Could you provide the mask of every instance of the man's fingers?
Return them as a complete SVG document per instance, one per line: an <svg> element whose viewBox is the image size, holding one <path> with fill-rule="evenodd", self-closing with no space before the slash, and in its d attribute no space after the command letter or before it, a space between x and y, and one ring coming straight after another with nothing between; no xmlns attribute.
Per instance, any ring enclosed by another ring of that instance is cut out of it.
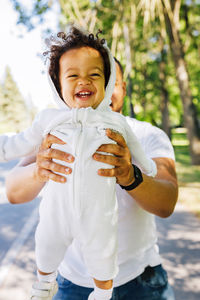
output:
<svg viewBox="0 0 200 300"><path fill-rule="evenodd" d="M110 177L116 177L117 182L123 184L129 183L131 182L133 178L133 174L131 160L131 155L128 147L122 135L119 133L110 129L107 129L106 132L107 136L111 139L117 143L115 144L104 144L102 145L98 148L96 153L94 153L93 158L98 161L100 162L109 164L114 166L114 168L108 169L99 169L97 173L101 176ZM105 155L98 152L103 152L111 154L112 155Z"/></svg>
<svg viewBox="0 0 200 300"><path fill-rule="evenodd" d="M126 152L125 148L120 146L116 144L104 144L100 146L97 150L97 151L109 153L117 156L124 156L125 154L125 150Z"/></svg>
<svg viewBox="0 0 200 300"><path fill-rule="evenodd" d="M122 176L124 174L124 170L123 168L115 167L117 168L107 169L100 169L99 168L98 173L100 176L111 177L115 177Z"/></svg>
<svg viewBox="0 0 200 300"><path fill-rule="evenodd" d="M117 142L117 144L123 147L126 147L127 146L125 141L122 135L119 133L110 129L106 129L106 134L108 137L116 142Z"/></svg>
<svg viewBox="0 0 200 300"><path fill-rule="evenodd" d="M50 179L56 182L63 183L65 183L67 180L64 176L60 175L54 173L49 170L45 169L39 169L38 172L39 179L40 177L42 181L48 181Z"/></svg>
<svg viewBox="0 0 200 300"><path fill-rule="evenodd" d="M94 159L100 162L106 163L114 166L122 166L124 164L124 160L123 158L110 155L105 155L97 153L96 152L93 156Z"/></svg>
<svg viewBox="0 0 200 300"><path fill-rule="evenodd" d="M67 181L66 177L60 175L50 172L49 177L49 179L59 183L65 183Z"/></svg>
<svg viewBox="0 0 200 300"><path fill-rule="evenodd" d="M115 168L111 168L113 169L99 169L98 171L98 175L108 177L115 177Z"/></svg>
<svg viewBox="0 0 200 300"><path fill-rule="evenodd" d="M62 173L67 175L70 174L71 174L72 170L71 168L64 166L60 164L58 164L50 160L44 160L40 162L40 168L42 168L46 169L50 171Z"/></svg>
<svg viewBox="0 0 200 300"><path fill-rule="evenodd" d="M59 173L67 175L71 173L72 169L71 168L58 163L54 161L54 159L71 163L73 162L75 158L70 154L62 151L58 149L51 148L52 144L66 144L62 140L53 135L49 134L43 139L43 141L38 152L36 159L36 163L37 167L36 169L36 173L35 173L38 179L44 182L49 180L50 179L56 182L60 182L62 183L66 182L66 178L63 176L56 173Z"/></svg>
<svg viewBox="0 0 200 300"><path fill-rule="evenodd" d="M57 149L50 148L48 149L41 150L40 154L39 152L38 155L39 159L41 157L42 159L46 158L51 159L57 159L63 161L65 161L71 163L74 161L74 157L72 155Z"/></svg>
<svg viewBox="0 0 200 300"><path fill-rule="evenodd" d="M43 140L41 146L42 149L50 148L52 144L65 144L65 142L53 135L49 134L47 134L45 138Z"/></svg>

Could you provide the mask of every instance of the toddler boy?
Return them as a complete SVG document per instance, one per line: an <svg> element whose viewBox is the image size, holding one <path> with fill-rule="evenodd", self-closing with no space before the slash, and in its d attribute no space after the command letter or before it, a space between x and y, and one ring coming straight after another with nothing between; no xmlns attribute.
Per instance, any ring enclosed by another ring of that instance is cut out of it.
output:
<svg viewBox="0 0 200 300"><path fill-rule="evenodd" d="M119 131L124 137L131 152L133 164L140 168L142 172L150 176L156 176L156 166L154 162L145 156L144 152L125 119L122 115L111 111L110 102L115 82L115 63L109 50L104 41L75 27L71 27L68 34L60 33L57 39L53 38L49 41L50 62L48 71L50 84L54 94L54 98L60 109L48 109L41 112L34 121L32 127L23 132L11 137L0 136L0 161L5 161L30 154L40 145L44 136L49 133L53 134L65 142L65 145L54 145L53 147L72 154L75 158L72 174L68 178L66 184L60 184L50 180L45 186L40 208L40 221L36 231L36 259L38 270L38 281L33 286L31 300L52 299L57 290L56 277L56 271L73 239L77 239L80 245L87 268L94 281L94 292L89 296L90 300L112 299L113 279L118 272L117 261L117 203L115 193L116 178L112 177L102 177L97 174L98 169L110 166L93 160L92 156L100 145L113 142L106 135L106 128Z"/></svg>

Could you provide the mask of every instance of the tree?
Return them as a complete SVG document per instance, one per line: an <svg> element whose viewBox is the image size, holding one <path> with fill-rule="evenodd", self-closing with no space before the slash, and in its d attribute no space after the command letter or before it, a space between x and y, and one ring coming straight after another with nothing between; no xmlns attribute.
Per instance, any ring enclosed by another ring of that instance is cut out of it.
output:
<svg viewBox="0 0 200 300"><path fill-rule="evenodd" d="M44 13L48 11L50 8L52 4L52 1L50 0L41 0L33 1L32 5L33 5L31 10L26 9L22 3L20 1L16 0L10 0L14 8L18 13L19 15L18 19L17 24L25 24L27 28L29 31L33 29L36 24L37 24L35 21L36 18L38 22L41 23L43 22L43 17ZM38 17L39 15L39 19Z"/></svg>
<svg viewBox="0 0 200 300"><path fill-rule="evenodd" d="M125 75L128 80L128 89L129 101L132 109L134 100L134 108L137 118L149 121L164 128L169 135L170 121L174 126L182 124L182 118L188 133L188 137L190 144L190 152L193 164L200 164L200 130L197 118L200 111L200 90L199 81L200 71L197 62L197 58L200 54L200 34L199 15L200 3L196 0L187 1L175 0L112 0L114 1L100 0L93 1L87 0L59 0L61 11L61 17L60 22L62 30L69 21L77 21L84 27L94 32L101 27L112 53L126 66ZM160 40L160 32L163 48L159 46ZM33 7L38 3L42 0L35 0ZM181 100L183 108L180 109ZM50 0L45 2L49 4Z"/></svg>
<svg viewBox="0 0 200 300"><path fill-rule="evenodd" d="M0 85L0 108L2 108L2 104L4 103L4 97L3 88L1 84ZM3 132L3 131L2 129L1 131L1 127L3 126L3 120L4 116L3 111L4 110L0 109L0 133L2 131Z"/></svg>
<svg viewBox="0 0 200 300"><path fill-rule="evenodd" d="M107 39L109 45L114 56L119 53L118 46L122 43L125 56L126 63L125 64L126 68L125 73L126 74L128 83L127 88L127 94L129 99L130 107L130 114L133 118L134 112L132 101L133 85L131 73L133 66L131 46L130 28L129 23L130 15L132 11L129 4L131 2L126 0L120 1L117 0L113 1L99 0L95 1L83 0L71 0L67 1L63 0L59 0L61 12L64 17L65 18L61 18L61 27L65 29L65 25L72 21L78 22L82 27L92 32L96 31L96 33L99 28L103 28L104 35ZM126 9L123 8L127 6L125 5L128 4Z"/></svg>
<svg viewBox="0 0 200 300"><path fill-rule="evenodd" d="M197 165L200 164L200 128L198 123L197 114L196 108L193 102L193 97L191 92L190 83L190 78L187 66L187 63L185 59L185 55L182 42L180 38L179 28L180 26L179 21L181 0L176 0L171 2L171 8L165 7L164 11L165 13L165 19L167 31L170 42L170 46L173 59L176 71L176 75L180 90L180 93L183 105L184 113L184 122L187 129L188 138L190 142L190 151L192 163Z"/></svg>
<svg viewBox="0 0 200 300"><path fill-rule="evenodd" d="M183 104L184 114L184 122L187 129L188 137L190 144L190 151L191 159L193 164L200 164L200 128L198 123L197 114L196 108L193 102L193 99L190 87L190 79L185 58L182 42L180 38L180 14L181 0L160 0L154 1L154 11L151 5L151 0L140 0L140 8L144 15L144 27L151 20L152 12L153 12L155 18L157 8L160 21L160 25L165 27L168 36L171 52L175 67L177 80L179 85L181 99ZM163 15L164 16L165 24L163 21Z"/></svg>
<svg viewBox="0 0 200 300"><path fill-rule="evenodd" d="M160 89L161 91L161 105L160 105L162 116L162 128L171 139L171 132L169 114L169 94L166 86L167 78L166 70L167 58L167 54L165 49L164 48L164 44L162 38L161 39L161 49L159 65L159 77L161 85Z"/></svg>
<svg viewBox="0 0 200 300"><path fill-rule="evenodd" d="M5 74L5 78L1 88L0 96L0 100L1 122L1 131L15 131L17 132L22 130L30 124L29 121L29 117L26 105L24 100L17 86L12 77L9 67L6 67Z"/></svg>

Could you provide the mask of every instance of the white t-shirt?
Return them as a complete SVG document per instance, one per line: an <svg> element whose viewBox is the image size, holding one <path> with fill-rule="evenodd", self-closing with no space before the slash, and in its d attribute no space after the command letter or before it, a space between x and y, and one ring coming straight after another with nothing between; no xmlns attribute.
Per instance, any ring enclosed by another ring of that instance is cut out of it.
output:
<svg viewBox="0 0 200 300"><path fill-rule="evenodd" d="M118 239L119 243L118 248L118 256L119 272L117 276L114 280L114 286L119 286L133 279L142 273L147 265L155 266L161 263L161 259L159 254L159 250L157 244L157 235L154 215L142 209L132 198L129 194L118 185L116 187L119 208ZM175 160L173 148L166 134L158 128L153 126L147 122L143 122L127 117L127 121L142 145L144 150L148 157L152 158L159 157L164 157ZM59 268L60 274L77 285L88 287L93 287L93 281L86 269L78 241L74 240L67 252L64 259Z"/></svg>

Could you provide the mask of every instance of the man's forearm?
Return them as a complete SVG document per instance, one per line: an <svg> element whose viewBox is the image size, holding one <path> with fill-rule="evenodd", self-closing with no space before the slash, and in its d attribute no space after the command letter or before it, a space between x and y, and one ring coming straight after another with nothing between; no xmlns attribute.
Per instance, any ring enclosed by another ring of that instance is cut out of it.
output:
<svg viewBox="0 0 200 300"><path fill-rule="evenodd" d="M7 195L9 202L15 204L28 202L34 199L39 193L44 186L45 184L44 182L40 182L35 179L34 174L35 163L34 163L24 166L18 166L13 169L9 174L6 179L6 189Z"/></svg>
<svg viewBox="0 0 200 300"><path fill-rule="evenodd" d="M155 159L158 169L158 175L154 178L143 175L143 181L137 188L132 190L128 192L141 207L149 212L161 217L165 218L172 214L176 203L177 202L178 190L174 164L172 160L164 158Z"/></svg>
<svg viewBox="0 0 200 300"><path fill-rule="evenodd" d="M128 192L141 207L149 212L161 217L165 218L172 214L177 200L177 189L174 184L165 180L157 179L149 177L144 174L144 180L142 184L134 190Z"/></svg>

